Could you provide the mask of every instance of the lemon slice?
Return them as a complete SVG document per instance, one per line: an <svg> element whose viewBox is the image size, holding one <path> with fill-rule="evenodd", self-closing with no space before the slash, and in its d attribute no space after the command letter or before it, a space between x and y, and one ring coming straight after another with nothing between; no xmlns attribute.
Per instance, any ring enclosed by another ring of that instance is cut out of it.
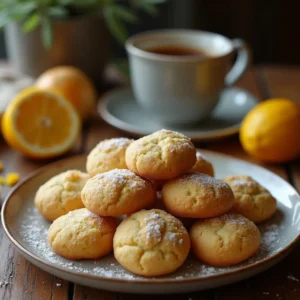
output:
<svg viewBox="0 0 300 300"><path fill-rule="evenodd" d="M9 145L22 153L26 156L33 158L48 158L57 156L69 150L75 143L80 132L81 123L78 115L75 109L65 98L55 91L47 90L43 90L33 87L31 87L24 90L14 98L4 112L2 119L2 132L5 139Z"/></svg>

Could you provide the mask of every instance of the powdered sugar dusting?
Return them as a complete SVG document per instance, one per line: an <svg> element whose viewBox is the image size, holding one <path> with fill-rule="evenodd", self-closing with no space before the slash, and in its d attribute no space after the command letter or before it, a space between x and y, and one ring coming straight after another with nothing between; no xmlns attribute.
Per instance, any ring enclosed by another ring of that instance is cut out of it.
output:
<svg viewBox="0 0 300 300"><path fill-rule="evenodd" d="M114 148L123 148L123 149L128 147L129 145L133 140L131 139L119 137L120 138L114 138L107 140L101 141L97 146L97 148L99 148L105 151L106 150L110 150Z"/></svg>
<svg viewBox="0 0 300 300"><path fill-rule="evenodd" d="M221 197L231 198L235 197L234 196L231 189L228 184L222 181L208 175L200 173L187 173L182 175L176 179L181 184L185 184L189 183L201 188L213 189L216 198Z"/></svg>
<svg viewBox="0 0 300 300"><path fill-rule="evenodd" d="M174 244L178 244L181 245L183 244L182 233L180 232L167 232L164 237L165 242L166 241L170 241Z"/></svg>
<svg viewBox="0 0 300 300"><path fill-rule="evenodd" d="M137 280L146 282L150 278L145 278L132 274L119 265L112 254L106 256L100 259L94 260L71 261L63 258L55 254L52 250L47 240L47 234L50 223L44 220L33 205L33 200L27 207L23 208L21 213L15 219L15 225L11 233L17 237L21 244L32 253L53 266L56 266L64 270L97 276L101 281L101 278L114 279L119 279L135 281ZM164 277L176 280L183 280L186 278L203 278L223 273L237 269L242 266L246 266L250 263L256 262L267 257L280 250L280 239L284 239L284 228L276 218L265 224L259 225L262 239L261 243L261 247L257 254L248 260L236 266L220 268L205 265L190 255L184 265L174 273ZM148 226L149 234L160 238L159 230L164 222L157 212L153 211L149 217L145 220L145 226ZM177 239L181 243L182 237L176 235L177 232L169 235L170 240ZM296 277L290 275L290 280L298 281Z"/></svg>
<svg viewBox="0 0 300 300"><path fill-rule="evenodd" d="M299 282L299 279L295 277L292 275L288 275L287 278L291 280Z"/></svg>
<svg viewBox="0 0 300 300"><path fill-rule="evenodd" d="M216 268L207 266L203 266L201 269L201 274L204 276L208 276L212 275L216 273Z"/></svg>
<svg viewBox="0 0 300 300"><path fill-rule="evenodd" d="M123 179L129 176L135 175L134 173L127 169L114 169L107 172L98 174L94 176L94 178L99 179L107 178L108 179L120 181L121 181L125 180Z"/></svg>
<svg viewBox="0 0 300 300"><path fill-rule="evenodd" d="M270 250L274 248L278 243L280 239L280 233L279 226L276 224L272 224L267 226L266 226L265 230L262 235L261 240L261 244L262 248L266 250Z"/></svg>
<svg viewBox="0 0 300 300"><path fill-rule="evenodd" d="M199 173L188 173L179 177L180 179L180 180L192 182L196 183L200 185L206 185L213 186L216 188L218 188L225 187L229 189L227 184L224 182L208 175Z"/></svg>
<svg viewBox="0 0 300 300"><path fill-rule="evenodd" d="M186 138L190 140L190 138L181 133L178 132L173 130L172 131L167 129L162 129L158 131L153 134L162 133L175 134L181 137L182 137Z"/></svg>
<svg viewBox="0 0 300 300"><path fill-rule="evenodd" d="M129 280L131 280L135 278L134 275L124 273L124 271L122 270L115 270L110 267L95 267L93 270L93 272L97 275L110 278L121 278Z"/></svg>
<svg viewBox="0 0 300 300"><path fill-rule="evenodd" d="M251 186L253 183L249 181L245 180L241 178L240 179L236 179L232 181L232 185L235 186Z"/></svg>
<svg viewBox="0 0 300 300"><path fill-rule="evenodd" d="M19 227L20 236L28 249L33 253L46 261L52 265L55 265L71 271L79 272L85 274L92 274L102 276L108 278L120 278L130 280L140 278L131 274L118 265L112 256L107 256L101 260L73 261L65 259L55 254L52 250L47 240L48 228L51 224L42 219L36 208L30 207L25 212L29 215L20 222ZM106 262L104 267L100 262Z"/></svg>
<svg viewBox="0 0 300 300"><path fill-rule="evenodd" d="M169 240L174 241L176 241L176 233L172 232L168 235Z"/></svg>
<svg viewBox="0 0 300 300"><path fill-rule="evenodd" d="M98 184L98 187L100 191L102 188L102 183L100 183L104 180L106 181L108 180L112 188L117 188L118 186L125 185L128 180L127 181L128 176L133 177L131 176L135 176L135 174L128 170L124 169L113 169L113 170L95 175L92 179L94 183Z"/></svg>
<svg viewBox="0 0 300 300"><path fill-rule="evenodd" d="M80 209L79 209L72 211L68 212L65 216L67 216L75 218L90 218L96 221L99 228L101 228L103 224L103 218L98 215L94 213L89 211L88 209L84 208Z"/></svg>
<svg viewBox="0 0 300 300"><path fill-rule="evenodd" d="M115 197L117 192L120 196L118 190L127 187L131 192L127 194L133 196L137 192L152 188L149 187L153 185L148 181L143 179L127 169L114 169L107 172L98 174L94 176L88 180L84 190L93 190L97 189L99 193L106 192L106 197L110 196ZM104 188L109 187L109 190Z"/></svg>
<svg viewBox="0 0 300 300"><path fill-rule="evenodd" d="M39 225L39 219L36 218L35 215L30 213L30 210L29 212L28 221L30 222L22 224L21 225L21 235L25 241L26 242L30 244L31 246L39 251L44 252L49 249L48 244L45 243L45 240L39 238L39 237L46 236L48 231L48 230ZM35 214L38 213L36 207L34 210Z"/></svg>
<svg viewBox="0 0 300 300"><path fill-rule="evenodd" d="M161 218L159 214L153 211L152 211L149 217L144 218L146 235L147 242L154 240L158 243L161 241L162 237L162 232L164 228L165 224L164 220Z"/></svg>
<svg viewBox="0 0 300 300"><path fill-rule="evenodd" d="M66 215L72 216L74 217L76 216L84 218L85 217L91 217L101 219L101 217L100 217L96 214L84 208L80 209L79 209L72 211L68 212Z"/></svg>
<svg viewBox="0 0 300 300"><path fill-rule="evenodd" d="M246 218L240 215L236 214L232 214L228 213L229 214L225 214L217 218L218 219L222 222L226 222L231 224L244 225L248 224L250 222Z"/></svg>
<svg viewBox="0 0 300 300"><path fill-rule="evenodd" d="M122 184L126 183L126 182L134 184L136 183L136 181L140 182L144 182L144 180L143 180L131 171L127 169L114 169L107 172L98 174L93 177L95 181L96 180L110 180L110 181Z"/></svg>

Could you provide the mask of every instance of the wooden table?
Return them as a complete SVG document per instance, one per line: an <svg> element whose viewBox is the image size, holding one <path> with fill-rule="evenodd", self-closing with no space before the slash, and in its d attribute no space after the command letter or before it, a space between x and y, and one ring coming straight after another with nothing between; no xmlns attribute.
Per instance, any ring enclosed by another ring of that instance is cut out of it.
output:
<svg viewBox="0 0 300 300"><path fill-rule="evenodd" d="M50 299L72 299L76 300L87 299L116 300L139 299L178 299L192 300L201 299L205 300L242 299L273 299L300 300L300 249L299 245L285 260L267 271L249 279L227 286L211 290L186 294L168 296L164 295L133 295L110 292L93 289L59 279L45 272L31 264L19 254L6 237L1 226L0 231L0 299L8 300L29 299L45 300ZM261 100L271 97L287 97L300 101L300 68L265 66L250 70L239 83L241 87L246 88ZM208 143L201 143L196 146L224 153L264 166L285 179L299 190L300 186L300 160L280 165L266 165L253 160L242 149L236 136L222 140ZM85 153L91 150L102 139L121 136L125 136L125 134L105 123L97 117L93 117L84 128L80 139L71 154ZM4 162L6 171L17 171L23 176L49 162L36 162L25 158L18 153L12 150L1 139L0 144L0 160ZM9 190L4 187L3 197Z"/></svg>

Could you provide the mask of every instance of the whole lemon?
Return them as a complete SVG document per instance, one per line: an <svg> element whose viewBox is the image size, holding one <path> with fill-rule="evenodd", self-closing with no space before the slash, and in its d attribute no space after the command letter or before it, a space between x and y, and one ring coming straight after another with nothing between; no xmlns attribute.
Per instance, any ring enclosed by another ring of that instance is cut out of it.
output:
<svg viewBox="0 0 300 300"><path fill-rule="evenodd" d="M291 160L299 156L300 154L300 106L295 102L288 99L275 98L264 101L253 108L246 116L241 124L240 135L240 141L245 151L257 159L266 162L283 162Z"/></svg>
<svg viewBox="0 0 300 300"><path fill-rule="evenodd" d="M46 71L38 77L35 84L38 88L43 89L54 89L59 91L75 108L80 116L81 116L82 120L86 120L94 109L96 102L96 91L91 80L80 70L70 66L58 66L50 69Z"/></svg>

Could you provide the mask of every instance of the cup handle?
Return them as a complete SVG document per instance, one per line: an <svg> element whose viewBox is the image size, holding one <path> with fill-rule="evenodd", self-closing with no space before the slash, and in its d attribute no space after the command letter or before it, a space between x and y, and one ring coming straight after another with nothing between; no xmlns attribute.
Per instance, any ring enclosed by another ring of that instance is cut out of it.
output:
<svg viewBox="0 0 300 300"><path fill-rule="evenodd" d="M244 74L248 67L250 62L250 56L251 54L249 49L244 41L240 39L233 39L232 42L234 50L237 52L237 58L234 64L231 69L227 74L225 78L225 86L230 86L232 85Z"/></svg>

